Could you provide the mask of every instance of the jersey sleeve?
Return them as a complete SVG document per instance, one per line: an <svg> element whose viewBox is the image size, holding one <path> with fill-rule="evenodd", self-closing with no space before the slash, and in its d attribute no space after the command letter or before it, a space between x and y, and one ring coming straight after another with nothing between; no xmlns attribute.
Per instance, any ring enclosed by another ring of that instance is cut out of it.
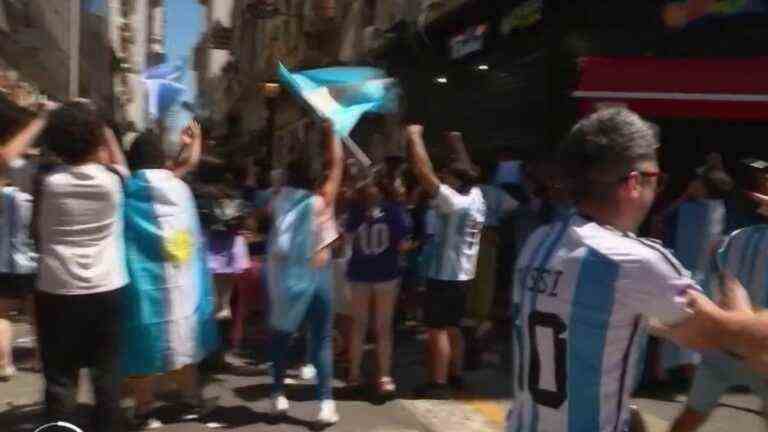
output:
<svg viewBox="0 0 768 432"><path fill-rule="evenodd" d="M450 213L458 209L462 200L462 196L450 187L441 183L439 187L435 202L437 210L443 213Z"/></svg>
<svg viewBox="0 0 768 432"><path fill-rule="evenodd" d="M665 252L659 252L657 257L642 256L630 258L622 263L622 273L619 283L619 295L638 313L650 318L656 318L664 324L671 325L677 324L688 318L691 314L686 305L685 293L691 289L701 290L697 283L690 277L690 273L683 268L671 255Z"/></svg>

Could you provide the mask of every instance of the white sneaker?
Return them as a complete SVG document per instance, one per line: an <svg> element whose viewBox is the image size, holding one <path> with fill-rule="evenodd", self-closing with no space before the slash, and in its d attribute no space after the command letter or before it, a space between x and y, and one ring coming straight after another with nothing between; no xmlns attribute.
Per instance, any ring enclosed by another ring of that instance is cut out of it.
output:
<svg viewBox="0 0 768 432"><path fill-rule="evenodd" d="M277 395L272 398L272 414L278 416L282 416L286 414L289 408L289 402L287 398L283 395Z"/></svg>
<svg viewBox="0 0 768 432"><path fill-rule="evenodd" d="M340 418L337 411L335 401L330 399L326 400L322 400L320 404L320 408L319 413L317 419L317 423L323 426L328 426L333 425L339 422Z"/></svg>
<svg viewBox="0 0 768 432"><path fill-rule="evenodd" d="M149 418L140 426L140 430L153 430L162 428L164 425L161 421L155 418Z"/></svg>
<svg viewBox="0 0 768 432"><path fill-rule="evenodd" d="M16 375L17 371L15 367L13 366L6 366L1 368L0 369L0 380L6 380L11 378Z"/></svg>
<svg viewBox="0 0 768 432"><path fill-rule="evenodd" d="M307 364L299 368L299 375L302 380L307 381L314 379L317 375L317 371L315 367L311 364Z"/></svg>

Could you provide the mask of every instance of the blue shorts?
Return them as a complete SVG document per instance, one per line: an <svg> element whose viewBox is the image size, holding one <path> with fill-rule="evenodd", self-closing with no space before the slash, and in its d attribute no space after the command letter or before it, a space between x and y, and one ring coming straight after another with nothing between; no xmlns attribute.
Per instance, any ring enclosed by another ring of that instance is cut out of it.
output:
<svg viewBox="0 0 768 432"><path fill-rule="evenodd" d="M742 363L737 360L721 355L710 356L706 355L698 367L687 403L688 407L701 414L708 414L716 407L722 395L735 386L746 386L766 403L768 403L768 380L751 371Z"/></svg>

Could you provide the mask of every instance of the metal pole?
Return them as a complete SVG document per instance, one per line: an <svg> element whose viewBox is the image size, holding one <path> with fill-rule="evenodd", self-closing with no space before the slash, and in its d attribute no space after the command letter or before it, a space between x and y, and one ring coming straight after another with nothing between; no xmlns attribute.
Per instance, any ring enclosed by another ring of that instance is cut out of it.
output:
<svg viewBox="0 0 768 432"><path fill-rule="evenodd" d="M359 147L350 137L346 136L342 136L341 139L350 151L363 165L366 169L372 165L372 161L370 159Z"/></svg>

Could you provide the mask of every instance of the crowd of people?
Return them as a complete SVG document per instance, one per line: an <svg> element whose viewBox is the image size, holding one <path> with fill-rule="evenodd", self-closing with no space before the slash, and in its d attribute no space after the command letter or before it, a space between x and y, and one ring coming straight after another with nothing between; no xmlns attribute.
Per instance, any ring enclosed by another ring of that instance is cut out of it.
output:
<svg viewBox="0 0 768 432"><path fill-rule="evenodd" d="M236 167L202 155L203 129L194 121L181 131L179 154L169 158L161 136L149 130L127 142L87 99L60 104L42 103L34 113L6 104L0 114L0 162L4 182L0 214L1 319L13 308L25 307L36 327L47 419L74 421L79 370L88 367L94 390L93 430L153 429L162 425L153 415L157 376L168 375L177 384L181 404L200 417L214 407L204 396L199 365L245 343L256 310L269 342L261 347L271 362L273 415L284 416L290 408L284 385L296 333L308 335L300 375L317 378L318 424L328 426L340 421L333 394L334 362L343 359L345 386L359 396L368 382L378 395L389 399L399 394L392 370L394 329L399 321L417 320L426 328L426 382L416 392L422 397L445 400L464 388L464 369L478 366L493 336L511 342L508 359L515 399L508 417L508 431L627 431L632 419L628 400L643 368L647 335L662 338L650 368L657 377L681 366L694 381L687 407L672 427L674 432L697 430L721 396L732 384L746 384L766 398L766 318L758 309L767 305L768 163L746 158L730 176L720 156L710 155L683 194L663 207L653 207L667 177L658 169L658 128L627 109L605 109L583 119L572 129L557 155L546 154L523 161L505 157L481 170L472 160L459 131L444 134L451 156L437 171L426 149L422 125L406 125L407 158L395 156L372 168L347 159L331 120L322 121L324 161L298 156L279 169L258 171L251 159ZM15 375L9 321L0 319L0 379ZM364 347L370 332L375 341L375 377L363 377ZM135 406L127 422L120 402L127 388Z"/></svg>

